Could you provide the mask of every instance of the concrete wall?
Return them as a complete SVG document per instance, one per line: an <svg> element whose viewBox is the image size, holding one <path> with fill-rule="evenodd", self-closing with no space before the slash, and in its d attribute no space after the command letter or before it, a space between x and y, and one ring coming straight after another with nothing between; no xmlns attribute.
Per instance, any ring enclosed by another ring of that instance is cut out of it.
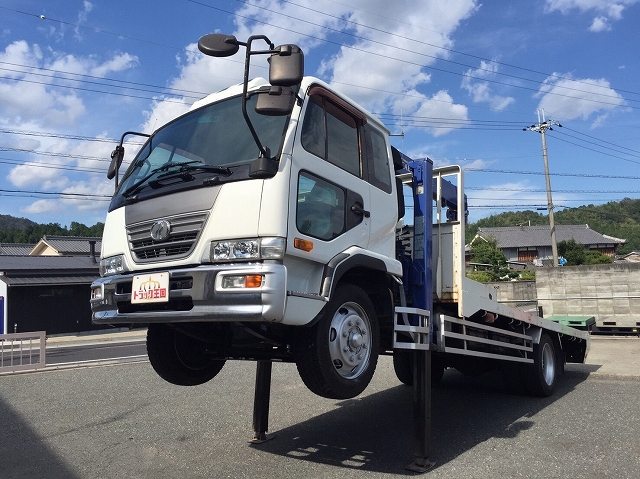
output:
<svg viewBox="0 0 640 479"><path fill-rule="evenodd" d="M640 326L640 264L631 264L616 263L605 265L597 265L536 269L536 281L538 304L543 307L544 316L557 315L591 315L596 317L596 326L601 327L633 327Z"/></svg>
<svg viewBox="0 0 640 479"><path fill-rule="evenodd" d="M496 291L496 296L497 301L526 311L536 312L537 302L537 298L536 285L535 281L518 281L516 282L496 282L486 283L486 285Z"/></svg>

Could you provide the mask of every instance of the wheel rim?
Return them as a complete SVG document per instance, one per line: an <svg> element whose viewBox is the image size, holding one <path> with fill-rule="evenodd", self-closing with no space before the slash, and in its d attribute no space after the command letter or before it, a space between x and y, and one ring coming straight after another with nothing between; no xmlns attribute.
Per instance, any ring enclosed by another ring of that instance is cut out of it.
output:
<svg viewBox="0 0 640 479"><path fill-rule="evenodd" d="M366 368L370 358L372 337L369 318L362 307L356 303L347 302L337 309L331 322L329 334L329 350L332 362L338 374L347 379L356 379Z"/></svg>
<svg viewBox="0 0 640 479"><path fill-rule="evenodd" d="M542 370L543 378L545 382L549 386L553 384L555 376L555 358L553 348L551 344L547 343L543 345L541 358L542 360Z"/></svg>
<svg viewBox="0 0 640 479"><path fill-rule="evenodd" d="M174 348L177 358L184 367L194 371L201 371L207 368L211 362L210 358L207 356L205 347L201 345L198 341L191 339L184 335L174 331Z"/></svg>

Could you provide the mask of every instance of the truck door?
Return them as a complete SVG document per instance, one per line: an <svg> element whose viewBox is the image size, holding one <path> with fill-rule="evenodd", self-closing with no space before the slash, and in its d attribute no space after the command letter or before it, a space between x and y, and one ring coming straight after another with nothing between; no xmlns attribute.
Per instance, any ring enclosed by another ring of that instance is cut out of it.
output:
<svg viewBox="0 0 640 479"><path fill-rule="evenodd" d="M364 115L349 104L321 86L310 86L293 150L291 177L287 253L304 260L295 267L299 290L315 293L319 292L321 276L324 266L335 256L352 246L366 248L369 241L370 217L370 184L363 180L363 126L366 122ZM312 244L312 250L300 249L301 239L303 246Z"/></svg>

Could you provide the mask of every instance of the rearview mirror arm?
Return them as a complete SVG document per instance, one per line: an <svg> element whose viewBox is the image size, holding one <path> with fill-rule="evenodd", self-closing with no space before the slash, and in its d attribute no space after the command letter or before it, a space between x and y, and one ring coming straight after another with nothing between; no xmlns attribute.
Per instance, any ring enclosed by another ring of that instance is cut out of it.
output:
<svg viewBox="0 0 640 479"><path fill-rule="evenodd" d="M250 36L246 43L246 50L244 76L242 102L242 111L245 121L262 156L268 159L271 159L269 153L262 144L248 115L246 106L249 76L250 60L251 55L269 54L274 52L275 46L266 36L261 35ZM266 51L251 51L251 45L254 40L259 40L263 40L268 44L270 49Z"/></svg>
<svg viewBox="0 0 640 479"><path fill-rule="evenodd" d="M125 151L123 145L124 139L127 135L131 135L142 136L148 138L152 135L148 134L142 133L132 131L128 131L123 133L120 140L118 144L111 154L111 162L107 174L107 178L111 179L115 177L115 191L117 191L119 180L118 175L119 169L123 160Z"/></svg>

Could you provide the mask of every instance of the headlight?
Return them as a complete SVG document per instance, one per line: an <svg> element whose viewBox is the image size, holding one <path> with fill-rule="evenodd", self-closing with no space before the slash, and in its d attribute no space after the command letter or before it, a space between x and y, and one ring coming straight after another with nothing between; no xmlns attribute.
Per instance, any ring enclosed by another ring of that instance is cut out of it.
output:
<svg viewBox="0 0 640 479"><path fill-rule="evenodd" d="M285 239L278 237L267 237L263 238L254 238L212 242L210 250L210 261L215 262L240 261L247 261L265 259L280 259L284 256L285 244Z"/></svg>
<svg viewBox="0 0 640 479"><path fill-rule="evenodd" d="M125 259L123 255L118 255L106 258L105 258L100 261L100 273L101 277L124 273L128 271Z"/></svg>

